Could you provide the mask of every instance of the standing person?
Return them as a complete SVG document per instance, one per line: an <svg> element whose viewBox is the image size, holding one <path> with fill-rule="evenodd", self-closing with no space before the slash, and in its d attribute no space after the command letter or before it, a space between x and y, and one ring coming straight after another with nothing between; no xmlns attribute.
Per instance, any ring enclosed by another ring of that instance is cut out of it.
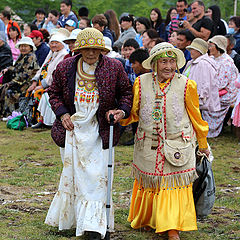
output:
<svg viewBox="0 0 240 240"><path fill-rule="evenodd" d="M153 8L150 13L150 17L151 27L157 31L160 38L164 38L162 39L167 40L166 32L165 27L165 26L164 22L162 18L161 11L157 8Z"/></svg>
<svg viewBox="0 0 240 240"><path fill-rule="evenodd" d="M205 16L206 16L212 19L214 26L214 35L226 35L227 31L227 30L224 23L221 18L221 11L219 7L220 6L215 5L208 7L206 14L205 12Z"/></svg>
<svg viewBox="0 0 240 240"><path fill-rule="evenodd" d="M184 70L183 74L189 78L194 80L197 84L197 89L199 97L199 106L200 110L213 111L220 111L220 104L218 88L218 84L217 77L218 67L216 61L212 57L208 56L208 43L202 39L197 38L192 41L191 45L186 47L190 51L192 59L187 64Z"/></svg>
<svg viewBox="0 0 240 240"><path fill-rule="evenodd" d="M3 10L0 14L0 19L4 22L5 26L5 30L6 38L8 37L10 27L13 26L17 27L20 33L20 39L21 37L21 31L19 26L17 22L11 20L11 13L9 11L5 10Z"/></svg>
<svg viewBox="0 0 240 240"><path fill-rule="evenodd" d="M209 126L209 130L208 137L211 138L216 137L220 134L223 127L224 121L225 118L231 105L235 102L236 98L237 91L234 83L238 78L238 71L231 57L226 53L226 49L228 44L226 37L219 35L217 35L207 41L209 42L209 52L210 56L213 56L219 67L218 76L217 74L218 86L220 101L221 109L218 111L202 111L202 115L204 120L208 122Z"/></svg>
<svg viewBox="0 0 240 240"><path fill-rule="evenodd" d="M72 5L72 1L70 0L62 0L60 4L61 15L58 21L58 27L64 28L65 26L65 22L66 24L67 20L71 19L72 20L76 23L76 25L78 24L78 20L75 14L71 11Z"/></svg>
<svg viewBox="0 0 240 240"><path fill-rule="evenodd" d="M205 6L203 2L198 0L199 1L195 1L191 4L192 12L194 16L197 20L191 27L191 25L188 21L184 21L183 23L183 27L186 29L190 30L195 37L201 38L206 41L214 35L214 26L213 21L209 18L205 16Z"/></svg>
<svg viewBox="0 0 240 240"><path fill-rule="evenodd" d="M82 19L84 17L88 18L89 12L88 8L84 6L80 8L79 7L78 14L79 18Z"/></svg>
<svg viewBox="0 0 240 240"><path fill-rule="evenodd" d="M120 22L121 27L123 30L123 31L120 35L117 41L114 42L113 47L116 47L118 50L118 52L121 52L121 49L123 44L126 40L131 38L135 39L136 35L136 32L134 28L133 29L134 23L134 19L132 15L125 15L121 17Z"/></svg>
<svg viewBox="0 0 240 240"><path fill-rule="evenodd" d="M32 23L36 25L39 31L42 28L45 22L46 13L44 9L42 8L38 8L35 12L35 16L36 18Z"/></svg>
<svg viewBox="0 0 240 240"><path fill-rule="evenodd" d="M17 27L13 26L11 28L10 26L8 37L8 45L9 45L11 49L14 62L16 61L20 54L20 50L17 48L15 46L20 39L20 33Z"/></svg>
<svg viewBox="0 0 240 240"><path fill-rule="evenodd" d="M134 155L133 160L133 172L135 179L131 201L130 210L128 219L131 223L131 227L135 229L143 227L154 229L156 233L168 232L169 240L180 240L179 231L186 231L197 230L197 226L195 209L192 190L192 184L196 177L195 162L195 131L201 153L209 154L207 142L206 138L208 130L207 122L203 121L199 110L197 88L195 81L188 79L175 71L185 65L185 59L182 51L176 48L169 43L164 42L153 47L150 53L150 57L142 63L143 67L147 69L152 69L153 72L144 74L137 78L133 87L134 99L130 117L120 123L126 125L133 122L140 121L135 139Z"/></svg>
<svg viewBox="0 0 240 240"><path fill-rule="evenodd" d="M119 38L120 34L120 30L119 23L116 12L114 10L110 9L111 10L107 10L104 14L106 16L108 16L108 27L113 33L114 31L114 37L115 35L114 41L115 41Z"/></svg>
<svg viewBox="0 0 240 240"><path fill-rule="evenodd" d="M51 10L48 15L48 16L45 21L42 28L46 29L51 35L53 32L57 27L57 25L59 17L59 12L56 10Z"/></svg>
<svg viewBox="0 0 240 240"><path fill-rule="evenodd" d="M170 34L174 31L179 29L179 24L181 27L181 22L184 22L182 21L187 20L186 12L184 11L187 7L188 5L186 0L178 0L176 4L177 14L178 15L171 20L171 24L169 28L169 32Z"/></svg>
<svg viewBox="0 0 240 240"><path fill-rule="evenodd" d="M117 60L110 58L101 55L101 50L106 50L102 33L94 28L87 28L78 33L75 51L81 53L73 57L66 59L59 64L53 75L53 82L49 91L50 99L50 103L57 118L52 129L52 137L61 146L65 146L63 169L58 190L52 202L46 218L45 223L54 226L58 226L60 230L76 227L76 236L81 236L87 231L91 240L104 238L106 231L106 221L107 175L109 136L109 114L113 114L115 119L113 143L115 146L119 139L119 125L115 124L121 119L129 116L132 104L132 94L128 79L121 63ZM113 212L111 212L110 229L113 229Z"/></svg>
<svg viewBox="0 0 240 240"><path fill-rule="evenodd" d="M240 53L240 16L234 16L229 19L229 32L227 33L232 34L233 34L234 38L236 39L236 43L234 47L234 49L239 55Z"/></svg>
<svg viewBox="0 0 240 240"><path fill-rule="evenodd" d="M149 19L148 19L144 17L139 17L135 22L136 30L138 34L136 35L135 39L138 43L140 47L143 47L143 41L142 43L143 34L146 30L150 29L150 23Z"/></svg>
<svg viewBox="0 0 240 240"><path fill-rule="evenodd" d="M43 35L40 31L36 30L33 30L29 36L33 41L36 47L37 48L35 52L38 62L39 66L41 67L47 56L50 50L50 49L47 45L47 44L43 42Z"/></svg>

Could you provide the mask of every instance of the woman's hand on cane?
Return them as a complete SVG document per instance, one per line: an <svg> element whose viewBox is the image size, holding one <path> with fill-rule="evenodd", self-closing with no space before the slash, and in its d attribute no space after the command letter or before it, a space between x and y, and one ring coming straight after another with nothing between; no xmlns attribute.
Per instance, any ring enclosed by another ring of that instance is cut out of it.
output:
<svg viewBox="0 0 240 240"><path fill-rule="evenodd" d="M110 114L113 114L114 116L114 124L118 122L125 117L125 112L122 110L110 110L106 113L106 117L109 123L110 123L110 117L109 119Z"/></svg>
<svg viewBox="0 0 240 240"><path fill-rule="evenodd" d="M71 114L67 113L61 116L61 120L62 124L66 130L71 131L74 129L74 126L71 120L70 115Z"/></svg>

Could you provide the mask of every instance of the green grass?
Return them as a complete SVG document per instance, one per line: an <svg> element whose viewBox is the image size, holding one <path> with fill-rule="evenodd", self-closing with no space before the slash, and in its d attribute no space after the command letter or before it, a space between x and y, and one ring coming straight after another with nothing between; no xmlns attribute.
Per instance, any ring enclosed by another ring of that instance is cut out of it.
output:
<svg viewBox="0 0 240 240"><path fill-rule="evenodd" d="M5 123L0 122L0 240L45 240L86 239L83 237L75 238L75 229L59 232L57 228L45 225L44 221L50 204L58 185L62 168L62 164L59 152L59 148L54 144L50 136L50 130L42 131L35 131L28 129L21 132L7 129ZM240 156L240 147L236 138L228 128L226 133L218 138L209 140L215 159L213 163L213 168L216 184L216 202L212 213L207 219L198 222L198 231L181 233L181 239L186 240L221 240L240 239L240 191L235 188L240 186L240 168L239 164ZM133 153L133 147L117 146L115 150L113 197L115 209L115 233L111 235L112 239L135 240L167 239L152 232L145 232L142 230L133 230L127 221L129 205L133 180L131 176L131 164ZM126 132L121 142L128 140L129 136Z"/></svg>

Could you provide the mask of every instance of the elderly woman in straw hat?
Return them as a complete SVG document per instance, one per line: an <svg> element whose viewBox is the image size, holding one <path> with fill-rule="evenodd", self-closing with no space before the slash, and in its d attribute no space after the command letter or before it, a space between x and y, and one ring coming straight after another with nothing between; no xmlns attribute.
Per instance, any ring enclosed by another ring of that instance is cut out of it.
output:
<svg viewBox="0 0 240 240"><path fill-rule="evenodd" d="M155 229L156 233L161 233L168 232L169 239L174 240L179 239L179 231L188 231L197 229L195 210L192 189L192 184L196 177L195 162L195 135L199 145L200 151L208 155L209 153L206 137L208 132L208 126L207 122L203 121L199 109L199 104L196 83L179 73L179 69L185 65L185 59L182 52L169 43L164 42L153 47L150 53L150 57L142 63L143 67L147 69L152 69L153 72L144 74L137 78L134 84L133 89L134 94L133 107L129 118L121 121L121 124L126 125L132 122L139 121L138 129L135 137L135 141L133 165L133 173L135 178L128 220L135 229L143 227Z"/></svg>
<svg viewBox="0 0 240 240"><path fill-rule="evenodd" d="M192 60L188 62L184 70L183 75L195 80L197 84L197 89L199 97L199 106L200 110L212 111L216 111L220 110L220 103L218 89L217 74L218 68L217 64L213 58L209 57L208 52L207 54L208 48L208 43L202 39L196 37L191 44L191 45L187 47L191 54Z"/></svg>
<svg viewBox="0 0 240 240"><path fill-rule="evenodd" d="M30 83L31 78L35 75L39 68L36 57L34 52L36 48L31 38L27 37L23 37L16 45L15 47L20 50L20 55L14 64L14 65L4 69L2 72L8 76L9 82L4 84L1 88L1 99L4 103L4 107L3 114L5 115L9 114L13 111L18 108L19 98L25 96L27 88L30 86L31 82Z"/></svg>
<svg viewBox="0 0 240 240"><path fill-rule="evenodd" d="M75 56L64 60L58 65L53 75L53 82L49 91L50 99L50 103L57 118L52 128L52 136L55 142L61 147L65 147L65 150L61 152L64 159L64 164L59 186L58 191L53 200L46 218L45 223L54 226L58 226L60 230L76 227L76 236L82 235L87 231L90 239L100 239L104 237L106 232L106 208L108 149L109 145L109 114L113 114L116 123L123 118L129 116L132 104L132 93L127 76L120 62L102 55L101 51L106 49L102 33L96 29L92 28L86 28L78 34L74 51L81 53ZM113 144L116 145L119 139L119 125L115 123ZM113 229L113 212L111 212L110 229Z"/></svg>
<svg viewBox="0 0 240 240"><path fill-rule="evenodd" d="M202 111L202 116L204 120L208 122L209 126L209 131L208 136L209 138L216 137L220 134L223 127L224 121L230 107L236 101L237 89L234 84L238 77L238 70L235 65L233 59L226 53L226 49L228 44L226 36L217 35L212 38L208 40L209 46L209 55L213 57L216 62L218 66L217 81L217 85L219 93L220 101L220 110L216 111Z"/></svg>

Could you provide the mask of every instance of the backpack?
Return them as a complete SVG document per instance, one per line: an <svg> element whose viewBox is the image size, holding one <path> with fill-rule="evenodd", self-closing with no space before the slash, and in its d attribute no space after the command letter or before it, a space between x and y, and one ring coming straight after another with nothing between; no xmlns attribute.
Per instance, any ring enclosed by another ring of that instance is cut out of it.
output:
<svg viewBox="0 0 240 240"><path fill-rule="evenodd" d="M197 217L202 218L207 216L210 214L214 204L215 200L215 183L212 168L212 164L206 156L206 155L199 152L197 146L196 153L196 170L199 177L199 178L194 181L193 186L193 194Z"/></svg>

